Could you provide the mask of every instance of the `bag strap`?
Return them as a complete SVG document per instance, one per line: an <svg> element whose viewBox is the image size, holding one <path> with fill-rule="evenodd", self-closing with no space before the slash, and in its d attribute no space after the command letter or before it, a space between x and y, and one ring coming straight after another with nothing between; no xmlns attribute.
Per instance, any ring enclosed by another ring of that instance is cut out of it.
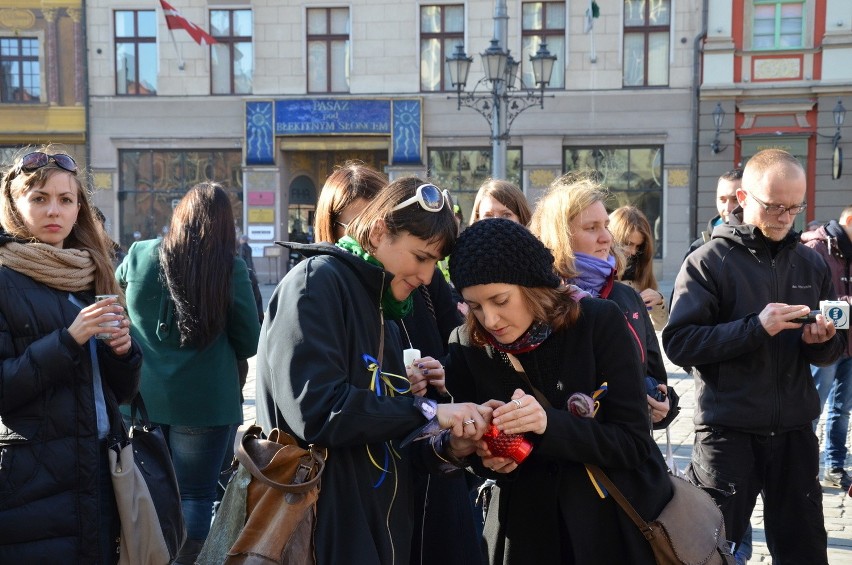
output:
<svg viewBox="0 0 852 565"><path fill-rule="evenodd" d="M603 484L609 493L648 540L654 538L654 532L647 523L641 517L612 481L608 477L601 468L591 464L585 464L586 469L599 483ZM512 354L506 353L512 365L526 383L533 391L536 398L543 407L550 407L551 405L541 392L532 385L520 361Z"/></svg>
<svg viewBox="0 0 852 565"><path fill-rule="evenodd" d="M293 484L278 483L266 477L251 457L245 448L245 442L252 439L260 439L261 431L260 426L254 425L238 429L236 440L237 449L236 458L251 474L254 478L270 487L290 493L305 493L313 489L318 483L325 468L325 459L311 446L307 454L300 459L300 464L294 479L305 478L313 468L317 467L316 475L310 480Z"/></svg>
<svg viewBox="0 0 852 565"><path fill-rule="evenodd" d="M140 391L136 394L131 402L131 425L135 425L139 421L145 429L149 429L153 427L150 421L144 401ZM139 415L139 419L137 419L137 411Z"/></svg>
<svg viewBox="0 0 852 565"><path fill-rule="evenodd" d="M515 370L526 384L529 386L538 402L544 407L549 408L553 406L551 404L547 399L542 392L537 389L531 382L519 359L514 355L510 353L505 353L510 362Z"/></svg>
<svg viewBox="0 0 852 565"><path fill-rule="evenodd" d="M589 464L585 464L586 469L593 475L596 480L605 486L607 490L622 509L640 530L648 541L654 538L654 533L652 529L648 524L638 513L602 469L595 465Z"/></svg>

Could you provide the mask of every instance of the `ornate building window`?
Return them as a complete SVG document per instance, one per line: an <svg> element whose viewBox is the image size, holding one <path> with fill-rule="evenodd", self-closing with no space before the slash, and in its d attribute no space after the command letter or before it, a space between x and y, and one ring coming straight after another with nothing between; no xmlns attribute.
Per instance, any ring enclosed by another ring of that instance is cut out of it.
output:
<svg viewBox="0 0 852 565"><path fill-rule="evenodd" d="M804 0L754 0L752 28L752 48L756 50L773 50L799 48L803 47L804 21Z"/></svg>
<svg viewBox="0 0 852 565"><path fill-rule="evenodd" d="M520 57L521 69L521 77L526 88L536 88L533 70L530 61L530 57L535 55L541 43L546 41L548 51L557 56L557 64L553 65L553 70L548 88L565 88L565 36L566 14L565 2L524 2L522 6L522 52Z"/></svg>
<svg viewBox="0 0 852 565"><path fill-rule="evenodd" d="M37 38L15 37L0 37L0 102L7 103L39 103L41 95L39 52L39 42Z"/></svg>

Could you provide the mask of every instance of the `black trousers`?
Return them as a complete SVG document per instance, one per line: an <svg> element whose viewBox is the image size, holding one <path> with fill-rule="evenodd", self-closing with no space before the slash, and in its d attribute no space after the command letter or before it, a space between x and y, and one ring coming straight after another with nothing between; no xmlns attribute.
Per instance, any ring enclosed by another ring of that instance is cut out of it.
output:
<svg viewBox="0 0 852 565"><path fill-rule="evenodd" d="M691 464L687 470L688 477L710 494L719 506L725 518L726 533L729 540L739 544L748 526L758 494L762 493L764 500L764 519L767 543L775 565L796 564L827 564L827 542L822 503L822 491L818 481L818 439L808 425L802 429L766 436L719 428L699 428L696 432Z"/></svg>

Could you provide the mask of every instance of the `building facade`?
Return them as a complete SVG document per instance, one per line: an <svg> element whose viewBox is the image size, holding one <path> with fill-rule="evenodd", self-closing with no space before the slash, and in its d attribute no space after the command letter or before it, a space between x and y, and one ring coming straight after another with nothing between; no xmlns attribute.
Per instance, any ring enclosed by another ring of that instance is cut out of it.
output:
<svg viewBox="0 0 852 565"><path fill-rule="evenodd" d="M846 0L715 0L707 3L707 21L699 90L698 142L696 148L697 177L692 185L694 192L691 223L699 230L716 214L714 201L716 181L723 172L745 163L756 151L771 147L782 148L797 156L805 169L807 178L807 210L795 220L799 230L810 220L826 221L838 218L842 209L852 203L851 170L843 171L843 150L852 130L842 117L845 107L852 107L852 4Z"/></svg>
<svg viewBox="0 0 852 565"><path fill-rule="evenodd" d="M85 33L81 0L46 0L42 1L0 0L0 165L9 165L22 147L37 147L47 143L55 143L83 163L86 161L86 108Z"/></svg>
<svg viewBox="0 0 852 565"><path fill-rule="evenodd" d="M326 176L337 163L356 158L396 176L410 174L428 176L453 193L468 218L476 188L491 175L492 145L490 124L479 113L460 105L444 61L459 44L475 58L464 91L470 93L484 75L478 59L494 35L497 0L417 1L350 0L342 4L320 0L173 0L182 17L210 33L215 44L197 44L185 29L168 30L161 6L134 0L87 1L90 107L90 163L99 188L98 203L113 223L113 236L125 245L138 237L155 237L162 232L179 197L195 182L209 178L222 182L232 193L238 228L249 235L263 283L283 275L286 258L259 259L275 251L273 240L311 240L314 206ZM521 186L533 204L550 181L568 171L593 168L613 192L611 206L633 203L644 210L655 229L658 275L674 276L692 231L687 212L691 203L698 132L696 84L702 45L702 0L625 0L614 2L508 0L506 46L519 63L518 85L535 88L529 59L543 42L557 59L542 102L512 120L506 155L507 177Z"/></svg>

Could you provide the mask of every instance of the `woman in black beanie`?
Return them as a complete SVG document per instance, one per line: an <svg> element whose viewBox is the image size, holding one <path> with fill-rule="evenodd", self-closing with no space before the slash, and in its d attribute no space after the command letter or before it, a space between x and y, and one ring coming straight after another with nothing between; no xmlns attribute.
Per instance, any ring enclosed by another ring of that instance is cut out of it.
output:
<svg viewBox="0 0 852 565"><path fill-rule="evenodd" d="M493 422L502 433L523 434L533 445L531 454L519 464L508 458L495 457L482 442L475 458L468 461L477 473L496 480L486 518L484 535L491 564L655 563L649 544L611 497L600 497L583 464L599 465L645 519L655 518L673 495L664 460L648 432L641 363L636 356L623 354L632 348L630 335L619 308L609 301L592 298L575 287L563 286L553 269L553 254L524 227L508 220L495 219L476 223L462 233L449 262L453 281L470 308L466 323L452 334L446 384L457 401L485 403L492 399ZM599 408L595 413L590 395L605 387L607 392L598 396Z"/></svg>

